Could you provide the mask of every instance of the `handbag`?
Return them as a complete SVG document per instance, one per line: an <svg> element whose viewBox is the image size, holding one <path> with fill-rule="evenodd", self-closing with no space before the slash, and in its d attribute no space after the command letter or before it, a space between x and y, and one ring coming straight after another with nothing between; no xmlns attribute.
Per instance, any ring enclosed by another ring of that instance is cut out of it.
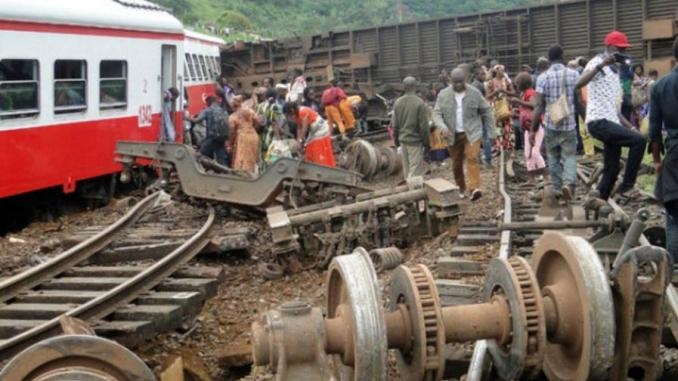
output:
<svg viewBox="0 0 678 381"><path fill-rule="evenodd" d="M561 89L561 93L557 100L548 105L547 108L551 120L553 124L559 124L568 117L571 113L569 108L567 96L566 91L566 79L567 73L565 67L563 70L563 81Z"/></svg>
<svg viewBox="0 0 678 381"><path fill-rule="evenodd" d="M508 119L512 116L510 109L508 100L506 98L502 98L495 101L494 108L495 116L495 120L502 121Z"/></svg>

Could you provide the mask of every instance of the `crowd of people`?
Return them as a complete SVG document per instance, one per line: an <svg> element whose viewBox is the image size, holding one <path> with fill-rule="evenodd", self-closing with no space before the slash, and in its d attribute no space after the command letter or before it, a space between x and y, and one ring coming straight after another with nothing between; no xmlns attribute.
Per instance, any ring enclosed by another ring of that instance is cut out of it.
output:
<svg viewBox="0 0 678 381"><path fill-rule="evenodd" d="M203 157L214 160L220 165L255 177L269 165L282 157L298 157L307 161L332 167L336 165L331 138L335 130L343 140L364 131L367 106L365 94L360 92L354 87L347 91L338 81L332 79L321 94L307 84L302 70L293 70L287 80L277 83L270 77L263 78L260 86L255 87L251 94L237 91L223 75L215 85L214 94L205 99L206 107L197 115L191 115L188 111L187 102L184 102L184 143L195 146ZM180 96L176 88L172 88L164 93L163 124L161 139L165 141L175 141L174 130L170 115L172 103Z"/></svg>
<svg viewBox="0 0 678 381"><path fill-rule="evenodd" d="M409 76L403 80L405 94L396 101L392 115L395 143L402 152L405 178L420 176L426 172L425 161L434 162L451 158L454 178L463 196L477 201L482 195L480 184L480 163L491 167L493 158L501 147L510 159L517 150L523 150L530 183L535 185L537 176L542 176L545 185L553 187L556 197L566 201L573 199L577 185L577 157L583 155L594 158L593 138L603 145L603 174L591 196L606 200L614 194L630 199L640 195L635 186L648 139L657 175L655 198L665 206L667 231L667 250L678 262L678 136L678 68L660 80L656 70L650 70L646 77L643 64L633 64L633 58L625 53L631 46L626 35L619 31L611 31L604 39L604 50L589 59L580 56L566 62L563 48L554 44L536 63L534 69L525 64L512 80L502 64L490 58L482 58L473 63L459 65L449 73L443 70L440 76L440 84L423 91L415 78ZM620 172L623 147L628 150L621 181L617 181ZM678 61L678 38L673 44L673 54Z"/></svg>
<svg viewBox="0 0 678 381"><path fill-rule="evenodd" d="M403 79L404 94L393 105L390 126L394 143L402 155L404 179L425 175L428 163L451 159L453 176L463 196L475 201L482 197L480 168L492 166L493 158L502 148L509 159L522 149L531 185L540 177L564 201L572 200L577 186L577 156L594 156L593 138L603 144L603 172L593 196L606 200L614 194L629 198L637 197L635 185L648 140L658 176L656 198L666 205L668 251L678 261L678 148L678 68L660 80L655 69L648 72L625 53L631 45L623 32L611 31L604 39L604 50L589 59L580 56L566 62L566 52L555 44L532 67L524 64L512 79L501 63L487 56L441 73L440 82L424 89L414 76ZM346 87L332 79L322 93L307 85L303 71L295 70L283 84L266 77L251 94L239 94L222 76L213 96L206 98L207 107L197 116L185 115L186 140L199 148L199 152L223 165L255 175L279 158L297 156L313 163L336 166L331 135L345 139L361 132L367 110L366 97L353 86L347 95ZM622 180L617 184L623 147L628 149ZM166 105L179 96L175 88L165 93ZM163 140L174 140L169 128L163 128ZM672 48L678 60L678 38Z"/></svg>
<svg viewBox="0 0 678 381"><path fill-rule="evenodd" d="M614 191L624 196L632 197L649 130L650 91L657 79L657 72L652 70L646 78L642 64L634 64L625 51L631 46L625 34L613 30L605 38L605 50L590 59L579 57L566 61L563 48L554 44L532 67L524 64L514 76L509 76L504 65L488 56L471 63L460 64L449 73L444 69L440 76L440 84L422 92L415 78L409 77L403 81L405 95L395 103L392 121L397 145L401 147L406 177L420 176L426 171L423 162L451 159L454 178L464 195L475 201L482 196L479 178L481 164L488 167L501 147L510 160L518 150L523 150L530 183L535 184L538 176L553 187L557 197L568 200L573 198L577 183L577 155L593 156L593 137L604 144L604 172L598 188L598 196L606 200ZM615 187L623 147L628 147L629 153L622 182Z"/></svg>

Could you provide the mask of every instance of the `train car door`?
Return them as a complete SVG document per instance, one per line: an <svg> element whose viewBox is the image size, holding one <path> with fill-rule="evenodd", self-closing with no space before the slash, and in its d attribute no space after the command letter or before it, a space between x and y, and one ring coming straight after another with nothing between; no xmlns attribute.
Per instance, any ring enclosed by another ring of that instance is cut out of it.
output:
<svg viewBox="0 0 678 381"><path fill-rule="evenodd" d="M173 45L162 45L161 50L161 76L160 80L161 84L162 94L171 87L175 87L179 89L177 85L177 47ZM182 141L183 134L181 133L182 121L177 117L179 108L177 102L181 101L182 97L180 95L172 105L171 115L173 116L176 137L178 141ZM161 104L164 108L164 102L161 98Z"/></svg>

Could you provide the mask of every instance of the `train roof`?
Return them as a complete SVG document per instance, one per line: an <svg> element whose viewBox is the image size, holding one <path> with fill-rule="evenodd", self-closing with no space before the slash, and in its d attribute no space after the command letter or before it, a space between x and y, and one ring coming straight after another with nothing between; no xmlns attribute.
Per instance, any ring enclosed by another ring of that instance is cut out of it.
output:
<svg viewBox="0 0 678 381"><path fill-rule="evenodd" d="M11 21L33 23L120 29L136 31L147 31L176 34L183 34L183 27L181 22L166 9L148 1L141 0L2 0L0 8L0 21Z"/></svg>
<svg viewBox="0 0 678 381"><path fill-rule="evenodd" d="M218 45L223 46L225 45L225 41L221 38L189 30L184 30L185 36L189 39L196 40Z"/></svg>

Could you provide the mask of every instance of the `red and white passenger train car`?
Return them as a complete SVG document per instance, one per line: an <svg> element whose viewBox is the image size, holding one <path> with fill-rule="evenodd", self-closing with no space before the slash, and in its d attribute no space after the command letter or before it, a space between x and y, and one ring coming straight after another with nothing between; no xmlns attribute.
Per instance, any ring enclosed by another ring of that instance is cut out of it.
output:
<svg viewBox="0 0 678 381"><path fill-rule="evenodd" d="M205 106L205 98L210 95L214 95L214 84L221 72L221 67L220 50L224 47L225 43L223 39L191 31L185 30L184 49L184 69L183 73L184 83L184 95L188 104L189 111L191 115L199 113Z"/></svg>
<svg viewBox="0 0 678 381"><path fill-rule="evenodd" d="M184 47L193 45L192 39L184 40L184 30L180 21L164 10L144 0L2 0L0 8L0 200L11 196L59 186L65 193L70 193L87 181L112 175L121 169L114 159L115 143L119 140L158 141L160 133L163 91L173 86L183 92L181 66L184 57ZM177 136L181 136L181 97L173 104ZM201 58L207 54L198 54L200 70L204 67ZM216 57L210 49L209 58L210 62Z"/></svg>

